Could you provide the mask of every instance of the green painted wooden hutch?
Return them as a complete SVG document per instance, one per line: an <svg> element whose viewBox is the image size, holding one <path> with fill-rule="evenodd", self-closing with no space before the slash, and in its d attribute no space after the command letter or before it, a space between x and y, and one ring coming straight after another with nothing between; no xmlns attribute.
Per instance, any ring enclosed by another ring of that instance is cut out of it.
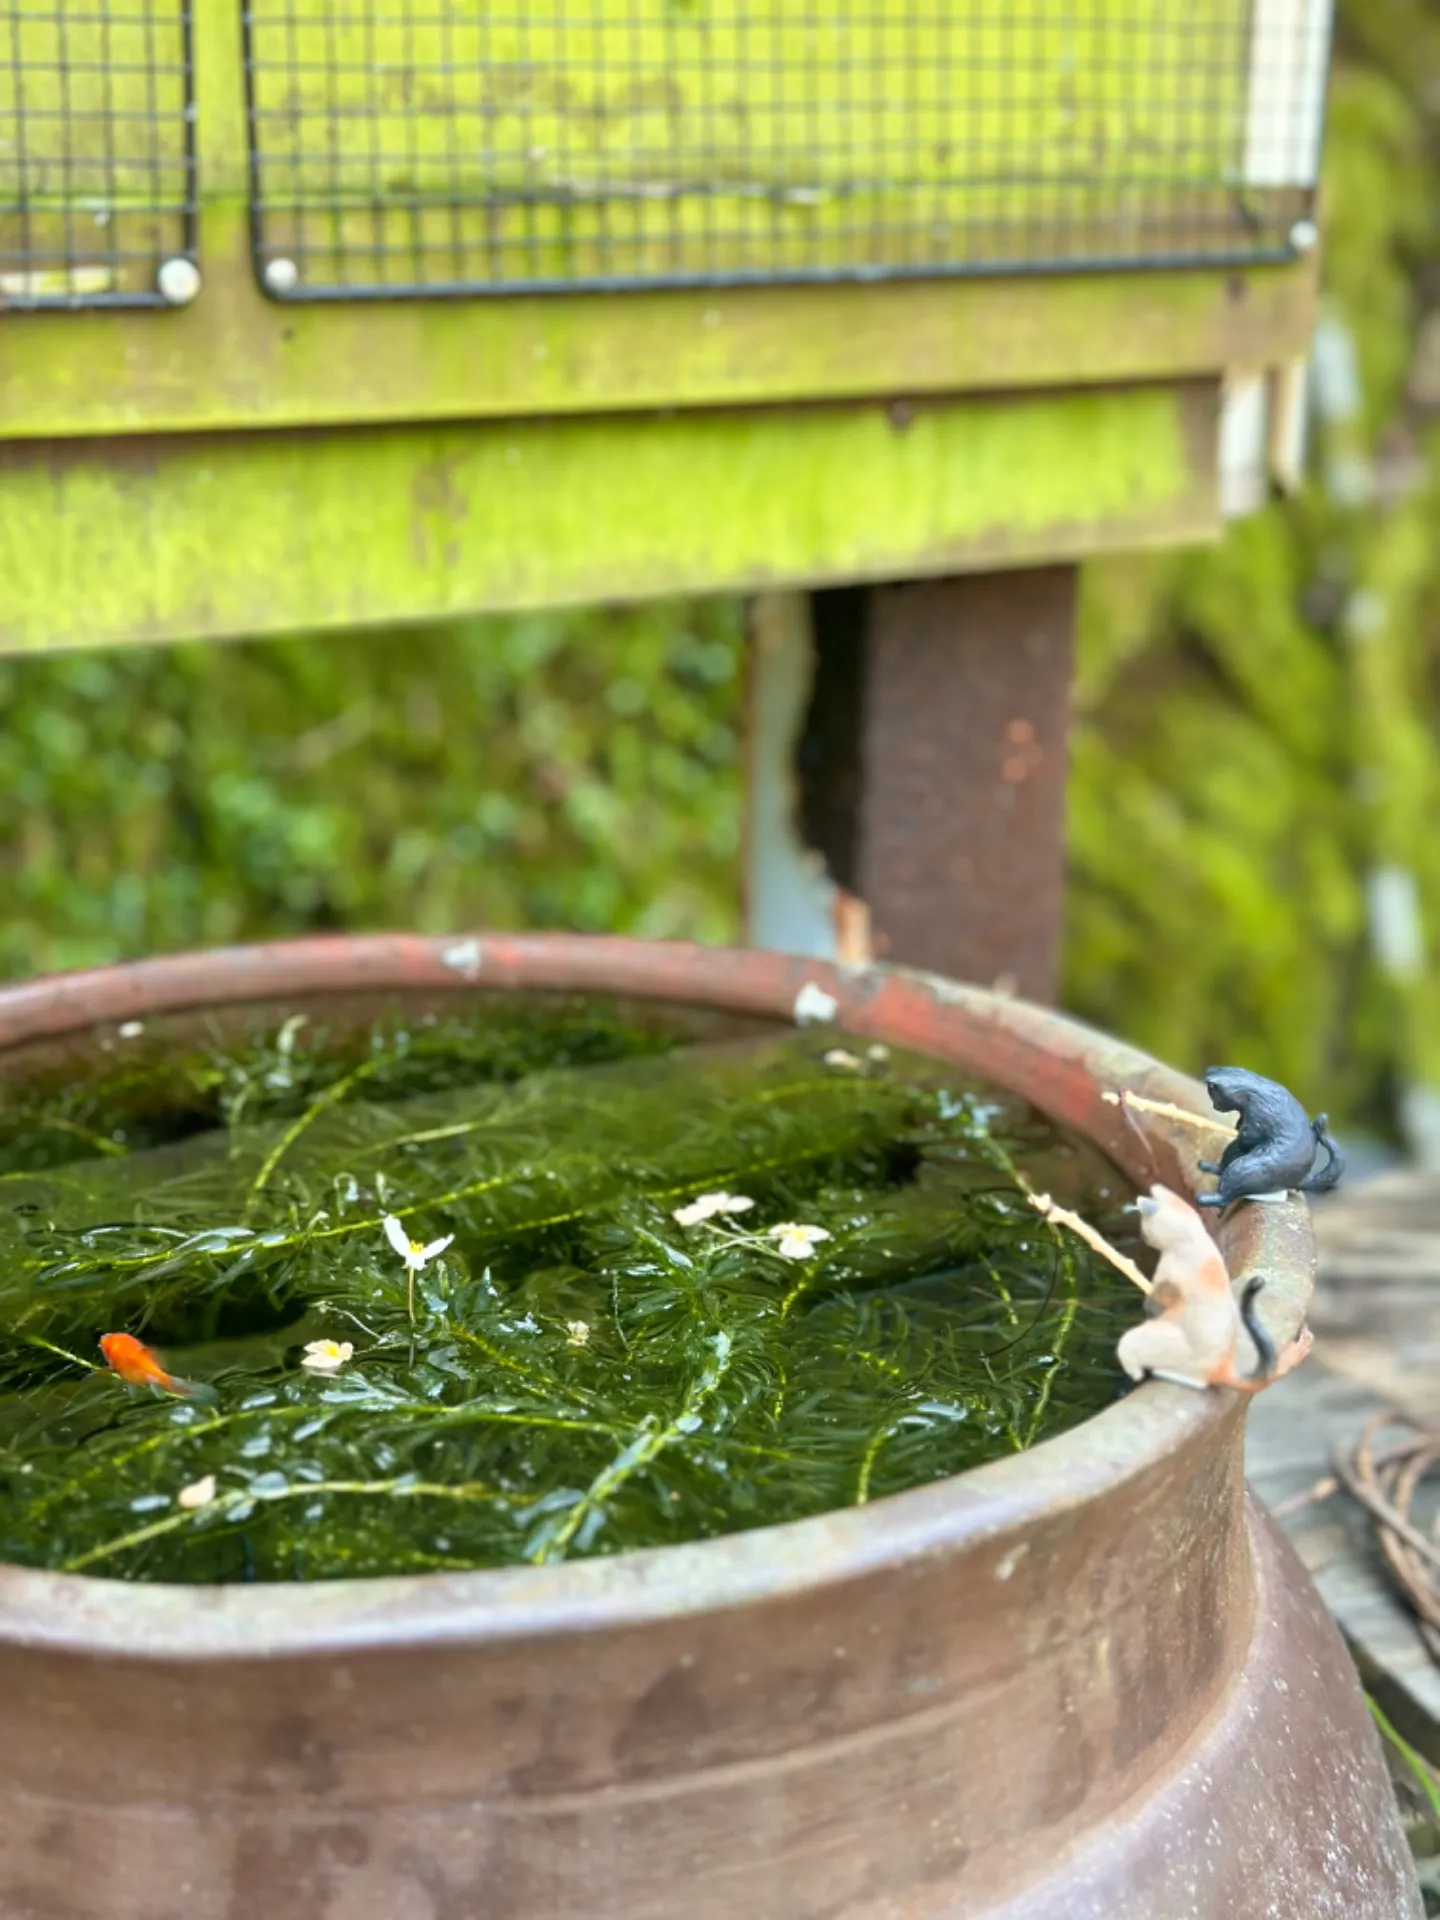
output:
<svg viewBox="0 0 1440 1920"><path fill-rule="evenodd" d="M0 647L9 651L389 625L495 610L699 591L755 594L750 903L754 935L775 945L863 947L850 906L863 898L880 952L1046 992L1058 925L1065 710L1076 562L1097 551L1202 540L1294 470L1317 274L1317 186L1330 0L499 0L0 0Z"/></svg>

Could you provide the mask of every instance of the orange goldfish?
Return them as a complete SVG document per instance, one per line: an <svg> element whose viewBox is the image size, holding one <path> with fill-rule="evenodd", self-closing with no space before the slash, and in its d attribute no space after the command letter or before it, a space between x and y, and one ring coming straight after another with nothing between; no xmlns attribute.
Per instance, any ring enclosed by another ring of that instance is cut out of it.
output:
<svg viewBox="0 0 1440 1920"><path fill-rule="evenodd" d="M129 1333L109 1333L101 1336L99 1343L108 1365L121 1379L132 1385L152 1387L168 1393L212 1404L217 1399L212 1388L171 1375L163 1366L158 1355Z"/></svg>

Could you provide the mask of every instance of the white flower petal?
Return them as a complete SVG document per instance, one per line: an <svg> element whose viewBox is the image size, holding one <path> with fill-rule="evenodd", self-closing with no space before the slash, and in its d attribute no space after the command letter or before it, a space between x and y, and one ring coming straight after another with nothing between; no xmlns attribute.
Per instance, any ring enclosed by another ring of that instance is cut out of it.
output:
<svg viewBox="0 0 1440 1920"><path fill-rule="evenodd" d="M410 1254L410 1242L401 1221L393 1215L387 1215L383 1221L383 1229L390 1245L397 1254L408 1262Z"/></svg>
<svg viewBox="0 0 1440 1920"><path fill-rule="evenodd" d="M341 1369L352 1357L354 1350L353 1343L348 1342L338 1343L326 1338L307 1343L301 1363L307 1370L320 1373L334 1373Z"/></svg>
<svg viewBox="0 0 1440 1920"><path fill-rule="evenodd" d="M817 1245L832 1237L829 1231L814 1225L794 1222L778 1224L768 1230L770 1237L776 1240L778 1254L787 1259L804 1259L809 1257Z"/></svg>
<svg viewBox="0 0 1440 1920"><path fill-rule="evenodd" d="M217 1483L214 1475L210 1474L182 1488L176 1496L177 1505L182 1509L193 1510L209 1504L216 1497Z"/></svg>
<svg viewBox="0 0 1440 1920"><path fill-rule="evenodd" d="M824 1064L833 1068L851 1071L860 1071L863 1063L856 1055L844 1049L837 1048L827 1051L823 1057Z"/></svg>
<svg viewBox="0 0 1440 1920"><path fill-rule="evenodd" d="M755 1202L749 1197L721 1191L702 1195L687 1205L673 1210L672 1216L682 1227L699 1224L717 1215L735 1215L753 1208Z"/></svg>
<svg viewBox="0 0 1440 1920"><path fill-rule="evenodd" d="M434 1241L422 1247L418 1256L421 1267L445 1252L453 1243L455 1236L451 1234Z"/></svg>

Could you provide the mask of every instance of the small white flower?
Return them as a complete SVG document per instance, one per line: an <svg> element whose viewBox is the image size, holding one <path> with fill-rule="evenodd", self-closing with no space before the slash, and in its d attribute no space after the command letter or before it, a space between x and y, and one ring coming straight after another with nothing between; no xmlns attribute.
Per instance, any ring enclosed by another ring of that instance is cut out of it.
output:
<svg viewBox="0 0 1440 1920"><path fill-rule="evenodd" d="M217 1483L214 1474L208 1474L202 1478L183 1487L176 1496L178 1506L183 1509L194 1510L209 1504L216 1497Z"/></svg>
<svg viewBox="0 0 1440 1920"><path fill-rule="evenodd" d="M828 1023L833 1021L838 1010L838 1000L813 982L807 982L800 990L794 1003L793 1016L796 1023L802 1026L814 1023Z"/></svg>
<svg viewBox="0 0 1440 1920"><path fill-rule="evenodd" d="M582 1320L572 1320L567 1323L567 1344L576 1347L582 1347L587 1344L590 1331L589 1323Z"/></svg>
<svg viewBox="0 0 1440 1920"><path fill-rule="evenodd" d="M144 1023L139 1020L130 1020L121 1024L117 1030L120 1037L124 1039L132 1039L140 1037L144 1032Z"/></svg>
<svg viewBox="0 0 1440 1920"><path fill-rule="evenodd" d="M687 1227L699 1224L718 1215L735 1215L752 1209L756 1203L751 1198L722 1191L702 1195L689 1204L673 1210L672 1216L679 1225Z"/></svg>
<svg viewBox="0 0 1440 1920"><path fill-rule="evenodd" d="M889 1047L881 1043L874 1043L867 1050L867 1056L872 1062L881 1063L888 1061L892 1055Z"/></svg>
<svg viewBox="0 0 1440 1920"><path fill-rule="evenodd" d="M354 1350L353 1344L349 1342L338 1342L328 1339L321 1339L307 1343L301 1363L304 1368L313 1372L331 1374L339 1371L352 1357Z"/></svg>
<svg viewBox="0 0 1440 1920"><path fill-rule="evenodd" d="M845 1049L837 1048L828 1051L823 1055L824 1064L832 1068L850 1071L861 1071L863 1063L857 1056Z"/></svg>
<svg viewBox="0 0 1440 1920"><path fill-rule="evenodd" d="M400 1220L392 1214L384 1217L383 1228L390 1245L402 1259L407 1270L413 1274L422 1272L429 1263L449 1248L456 1236L452 1234L428 1243L415 1242L409 1239Z"/></svg>
<svg viewBox="0 0 1440 1920"><path fill-rule="evenodd" d="M768 1235L777 1242L777 1252L786 1259L799 1260L808 1258L819 1244L832 1237L828 1230L814 1225L799 1223L784 1223L768 1228Z"/></svg>

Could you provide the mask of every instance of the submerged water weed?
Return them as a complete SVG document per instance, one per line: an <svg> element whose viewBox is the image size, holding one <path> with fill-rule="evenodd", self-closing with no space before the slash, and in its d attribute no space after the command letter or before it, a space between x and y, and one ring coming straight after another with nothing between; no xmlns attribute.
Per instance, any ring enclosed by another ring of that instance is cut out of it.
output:
<svg viewBox="0 0 1440 1920"><path fill-rule="evenodd" d="M1115 1337L1135 1316L1132 1291L1084 1247L1034 1216L1016 1169L1126 1239L1114 1170L1016 1105L964 1088L936 1065L881 1049L837 1061L813 1035L679 1047L621 1028L586 1056L513 1009L475 1020L451 1056L432 1048L423 1077L397 1060L393 1027L379 1027L321 1059L301 1058L294 1026L208 1066L234 1094L208 1130L166 1141L159 1121L138 1144L0 1177L0 1557L29 1564L136 1579L288 1580L530 1563L694 1539L863 1502L1019 1450L1097 1410L1116 1393ZM161 1346L177 1383L201 1382L216 1404L126 1384L97 1364L99 1336L118 1328ZM308 1098L276 1110L263 1091L276 1060L289 1061ZM90 1124L116 1134L94 1089Z"/></svg>
<svg viewBox="0 0 1440 1920"><path fill-rule="evenodd" d="M592 1001L566 999L502 1020L435 1014L331 1031L304 1014L292 1014L238 1046L228 1038L200 1033L179 1041L153 1022L129 1020L101 1040L99 1051L61 1060L0 1101L0 1175L123 1154L213 1130L292 1117L304 1126L331 1105L363 1099L402 1099L455 1090L480 1082L506 1084L546 1068L590 1065L666 1053L675 1043L674 1033L658 1023L637 1024Z"/></svg>

